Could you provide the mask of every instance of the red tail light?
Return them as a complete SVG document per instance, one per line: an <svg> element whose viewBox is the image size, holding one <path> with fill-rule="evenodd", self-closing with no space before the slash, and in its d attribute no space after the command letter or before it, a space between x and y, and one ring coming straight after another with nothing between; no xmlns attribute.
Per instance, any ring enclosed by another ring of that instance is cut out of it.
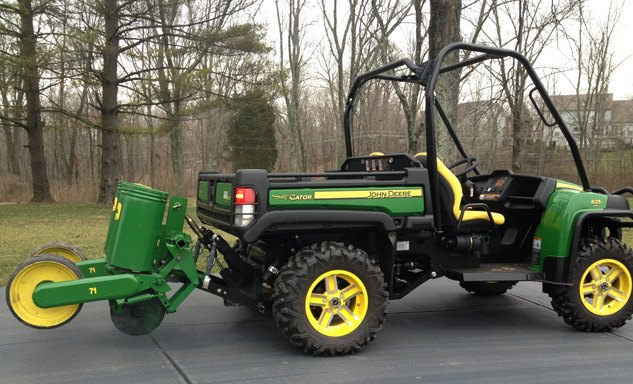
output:
<svg viewBox="0 0 633 384"><path fill-rule="evenodd" d="M257 199L256 191L252 188L244 187L236 187L234 190L233 203L234 201L234 223L236 226L245 227L249 225L254 220L255 216L256 199Z"/></svg>
<svg viewBox="0 0 633 384"><path fill-rule="evenodd" d="M234 190L234 205L250 205L256 203L256 193L253 188L237 187Z"/></svg>

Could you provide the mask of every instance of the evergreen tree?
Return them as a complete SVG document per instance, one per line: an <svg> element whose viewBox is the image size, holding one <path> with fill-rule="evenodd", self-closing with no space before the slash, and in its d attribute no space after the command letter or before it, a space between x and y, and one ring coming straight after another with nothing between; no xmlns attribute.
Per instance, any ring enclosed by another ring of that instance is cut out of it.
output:
<svg viewBox="0 0 633 384"><path fill-rule="evenodd" d="M276 141L274 127L276 117L274 108L263 90L256 89L247 92L242 96L235 98L231 104L236 113L229 131L228 138L230 149L230 159L235 170L252 168L273 170L277 157Z"/></svg>

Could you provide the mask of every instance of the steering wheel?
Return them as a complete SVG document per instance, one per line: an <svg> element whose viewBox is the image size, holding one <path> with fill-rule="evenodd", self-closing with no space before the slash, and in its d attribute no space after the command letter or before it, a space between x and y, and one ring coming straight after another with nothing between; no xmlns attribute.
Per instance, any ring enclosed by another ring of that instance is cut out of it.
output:
<svg viewBox="0 0 633 384"><path fill-rule="evenodd" d="M460 172L454 175L463 182L467 179L466 175L476 169L480 162L477 158L469 156L468 157L461 159L447 167L451 171L455 168L466 163L466 167Z"/></svg>

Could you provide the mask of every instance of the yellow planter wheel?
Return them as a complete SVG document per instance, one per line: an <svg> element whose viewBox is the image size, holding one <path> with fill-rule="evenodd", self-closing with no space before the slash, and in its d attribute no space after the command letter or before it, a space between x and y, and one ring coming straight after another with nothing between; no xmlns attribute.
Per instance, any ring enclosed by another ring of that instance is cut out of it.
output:
<svg viewBox="0 0 633 384"><path fill-rule="evenodd" d="M354 353L373 340L384 322L388 298L387 289L381 269L361 250L341 243L323 242L301 250L291 257L281 270L275 282L272 312L277 325L281 332L292 344L301 348L305 351L317 355L328 355Z"/></svg>
<svg viewBox="0 0 633 384"><path fill-rule="evenodd" d="M50 308L40 308L33 301L32 295L36 287L43 282L58 282L79 279L83 277L82 273L72 262L58 255L44 254L28 260L17 268L10 277L6 289L6 299L10 310L15 317L23 323L31 327L44 329L58 327L70 321L77 315L81 308L81 304L70 305Z"/></svg>
<svg viewBox="0 0 633 384"><path fill-rule="evenodd" d="M604 332L622 326L633 314L633 301L630 297L633 293L633 251L614 237L602 238L592 237L583 239L578 251L571 279L571 286L566 286L550 294L554 310L563 318L566 323L579 330Z"/></svg>
<svg viewBox="0 0 633 384"><path fill-rule="evenodd" d="M50 242L40 246L31 252L30 257L35 257L40 256L45 254L50 255L57 255L67 259L74 263L87 260L87 258L82 250L75 246L71 244L63 242Z"/></svg>

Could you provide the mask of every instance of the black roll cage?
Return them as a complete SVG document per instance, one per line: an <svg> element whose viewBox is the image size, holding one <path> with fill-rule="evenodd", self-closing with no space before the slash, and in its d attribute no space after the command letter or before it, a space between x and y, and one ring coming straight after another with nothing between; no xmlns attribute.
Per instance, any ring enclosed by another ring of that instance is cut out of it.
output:
<svg viewBox="0 0 633 384"><path fill-rule="evenodd" d="M529 98L536 108L540 117L547 126L558 125L570 148L583 189L587 191L591 189L578 146L568 128L529 61L521 54L512 50L497 48L474 44L462 43L453 43L443 48L439 53L436 58L418 65L407 59L400 59L359 75L351 87L347 98L343 121L347 157L353 157L353 145L351 131L351 113L355 106L354 102L358 92L363 85L373 79L401 82L415 83L423 86L425 90L425 118L427 154L427 165L432 192L431 196L432 208L436 229L440 232L442 228L441 221L439 195L433 191L439 191L439 179L437 167L436 128L434 114L428 111L437 110L461 156L468 157L452 125L448 119L440 103L435 97L435 88L439 75L448 72L489 60L510 57L522 64L532 82L534 87L529 93ZM442 67L442 64L449 53L462 50L479 54L479 55ZM548 124L534 100L533 95L535 91L539 93L551 115L555 123ZM410 69L410 74L398 76L386 73L402 67Z"/></svg>

